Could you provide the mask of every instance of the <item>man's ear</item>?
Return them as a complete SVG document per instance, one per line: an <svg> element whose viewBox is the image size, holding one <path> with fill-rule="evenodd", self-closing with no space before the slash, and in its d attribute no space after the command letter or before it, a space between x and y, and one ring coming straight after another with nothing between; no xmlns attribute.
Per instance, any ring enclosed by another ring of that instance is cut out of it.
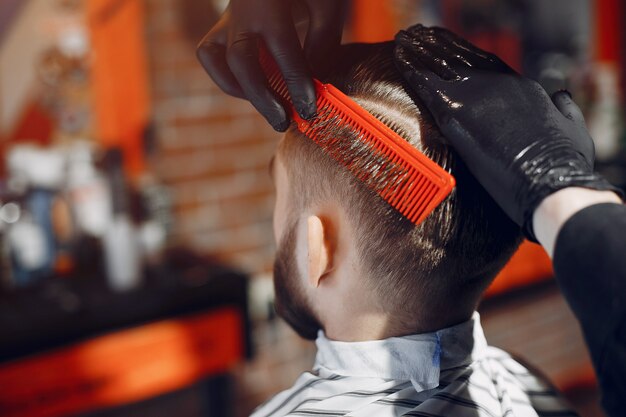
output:
<svg viewBox="0 0 626 417"><path fill-rule="evenodd" d="M313 215L307 218L307 248L308 282L312 287L317 288L326 274L332 270L332 266L334 245L331 242L332 231L330 223L326 220L317 216Z"/></svg>

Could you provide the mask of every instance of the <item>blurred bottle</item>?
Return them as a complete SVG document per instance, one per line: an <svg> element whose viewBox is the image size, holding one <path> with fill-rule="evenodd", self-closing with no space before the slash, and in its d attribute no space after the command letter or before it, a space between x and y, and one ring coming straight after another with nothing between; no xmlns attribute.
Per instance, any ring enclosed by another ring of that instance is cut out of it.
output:
<svg viewBox="0 0 626 417"><path fill-rule="evenodd" d="M77 260L76 247L82 243L76 240L77 234L71 211L71 206L66 194L61 192L56 194L52 202L50 215L56 244L56 257L54 265L54 273L56 277L71 277L76 272Z"/></svg>
<svg viewBox="0 0 626 417"><path fill-rule="evenodd" d="M8 229L7 238L10 254L12 272L13 286L20 287L26 286L48 276L50 272L50 259L47 242L48 240L45 231L39 224L35 222L31 214L26 211L16 203L12 202L4 206L3 210L9 212L12 219Z"/></svg>
<svg viewBox="0 0 626 417"><path fill-rule="evenodd" d="M113 149L107 152L105 159L106 170L112 194L112 219L103 236L103 243L106 273L109 284L114 291L127 291L137 288L141 283L142 274L141 268L139 243L135 227L131 220L129 198L129 191L123 169L123 155L121 149Z"/></svg>
<svg viewBox="0 0 626 417"><path fill-rule="evenodd" d="M16 222L20 216L20 211L19 206L15 203L10 201L11 197L5 193L3 193L3 200L7 203L0 203L0 280L3 288L13 288L16 284L12 269L13 269L11 257L11 246L8 238L10 225Z"/></svg>
<svg viewBox="0 0 626 417"><path fill-rule="evenodd" d="M53 202L64 180L64 155L57 150L28 145L21 145L13 148L8 153L9 187L16 197L14 201L17 218L9 225L7 233L13 267L13 278L17 286L27 285L53 274L57 252L57 244L51 215Z"/></svg>
<svg viewBox="0 0 626 417"><path fill-rule="evenodd" d="M623 128L620 115L621 111L621 102L619 86L619 73L618 68L614 63L599 62L594 65L594 71L596 87L596 99L592 106L588 121L588 125L589 131L594 140L596 155L598 161L604 161L611 160L620 150L620 133Z"/></svg>
<svg viewBox="0 0 626 417"><path fill-rule="evenodd" d="M93 149L88 143L78 142L69 150L67 172L67 189L74 217L79 233L95 237L102 238L111 222L112 214L112 196L106 177L99 172L94 164Z"/></svg>
<svg viewBox="0 0 626 417"><path fill-rule="evenodd" d="M141 201L142 209L142 218L139 235L140 237L142 257L146 263L153 265L161 264L166 245L169 228L169 197L164 187L160 184L150 175L145 174L140 179L138 185L138 190Z"/></svg>
<svg viewBox="0 0 626 417"><path fill-rule="evenodd" d="M13 275L12 271L10 255L10 248L8 244L8 240L6 235L6 225L2 222L0 222L0 287L3 289L8 289L13 287L14 283Z"/></svg>
<svg viewBox="0 0 626 417"><path fill-rule="evenodd" d="M151 266L159 266L163 261L163 256L172 226L172 202L168 189L157 178L149 168L142 173L136 185L140 201L140 216L141 222L140 237L144 262ZM153 166L157 143L154 125L150 123L145 130L143 137L143 147L145 158L149 166Z"/></svg>

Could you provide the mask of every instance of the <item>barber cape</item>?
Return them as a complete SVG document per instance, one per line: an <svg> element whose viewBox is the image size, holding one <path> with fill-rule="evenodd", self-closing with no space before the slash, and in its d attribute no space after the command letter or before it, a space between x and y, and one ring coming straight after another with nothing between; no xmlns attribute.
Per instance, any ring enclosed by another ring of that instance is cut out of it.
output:
<svg viewBox="0 0 626 417"><path fill-rule="evenodd" d="M492 417L577 416L557 392L502 350L488 346L481 325L477 312L470 321L435 332L364 342L341 342L329 340L320 330L316 343L318 350L313 371L302 374L293 387L277 395L256 410L251 417L288 416L342 416L365 417L408 416L431 417Z"/></svg>

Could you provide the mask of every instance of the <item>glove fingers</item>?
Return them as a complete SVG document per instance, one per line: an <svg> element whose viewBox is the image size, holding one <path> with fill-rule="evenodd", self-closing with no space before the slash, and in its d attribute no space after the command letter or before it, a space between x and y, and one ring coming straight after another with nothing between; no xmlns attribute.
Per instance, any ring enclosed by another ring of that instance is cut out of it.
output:
<svg viewBox="0 0 626 417"><path fill-rule="evenodd" d="M448 62L439 55L424 39L422 35L416 37L406 31L402 31L396 35L396 44L402 48L400 54L402 56L401 60L409 61L414 63L419 61L419 67L426 68L437 76L443 80L454 80L459 78L458 72L450 66ZM398 54L395 55L398 59Z"/></svg>
<svg viewBox="0 0 626 417"><path fill-rule="evenodd" d="M559 111L567 118L571 120L575 123L580 127L586 129L586 124L582 112L576 103L572 99L571 94L566 90L560 90L554 93L553 93L551 97L552 101Z"/></svg>
<svg viewBox="0 0 626 417"><path fill-rule="evenodd" d="M515 71L494 54L485 51L479 48L468 41L445 29L437 27L433 29L437 36L437 40L444 45L446 50L460 60L471 67L479 69L514 73Z"/></svg>
<svg viewBox="0 0 626 417"><path fill-rule="evenodd" d="M435 119L438 119L441 115L445 114L445 103L440 93L447 87L447 83L423 64L420 60L407 52L405 48L398 44L395 49L395 64L399 71L411 86L410 93L413 92L417 97L421 101L426 105Z"/></svg>
<svg viewBox="0 0 626 417"><path fill-rule="evenodd" d="M454 45L454 40L459 39L458 37L451 32L445 29L437 27L426 27L420 24L418 24L404 31L405 42L411 42L416 45L430 45L432 50L442 52L443 48L447 50L448 59L454 59L457 61L469 66L469 65L461 54L456 53L459 48ZM473 52L469 50L464 50L464 54L468 55ZM477 52L481 53L484 51L474 48Z"/></svg>
<svg viewBox="0 0 626 417"><path fill-rule="evenodd" d="M230 69L226 58L225 33L220 28L216 27L215 29L210 31L202 40L199 44L196 50L197 57L205 70L221 90L228 94L240 98L245 98L245 95L235 76Z"/></svg>
<svg viewBox="0 0 626 417"><path fill-rule="evenodd" d="M274 32L265 34L265 39L268 50L275 60L281 72L286 83L294 106L299 115L305 119L309 119L316 114L316 94L309 67L307 63L294 26L285 26L276 29ZM285 18L291 18L290 15Z"/></svg>
<svg viewBox="0 0 626 417"><path fill-rule="evenodd" d="M578 129L582 130L585 134L577 136L581 138L581 140L575 141L575 146L585 158L593 169L595 157L595 152L593 140L589 136L583 114L579 107L573 100L570 93L566 90L560 90L552 94L551 99L555 106L563 116L572 121Z"/></svg>
<svg viewBox="0 0 626 417"><path fill-rule="evenodd" d="M232 72L237 79L246 97L253 105L268 121L277 131L285 131L289 125L289 121L287 113L269 87L263 70L259 62L259 40L255 37L242 37L230 45L227 51L227 60Z"/></svg>
<svg viewBox="0 0 626 417"><path fill-rule="evenodd" d="M432 30L431 35L427 36L421 41L422 47L417 49L416 53L421 54L420 59L429 66L437 66L443 69L439 71L434 71L442 74L442 78L449 80L458 80L467 75L467 70L475 66L468 60L458 52L454 46L449 44L446 40L437 35L436 30L440 28L436 28ZM448 74L443 76L445 70Z"/></svg>
<svg viewBox="0 0 626 417"><path fill-rule="evenodd" d="M328 59L328 55L333 53L340 46L342 38L344 21L347 7L347 3L342 0L331 0L329 1L309 0L309 26L304 46L305 54L308 62L316 74L320 79L329 70L332 60ZM336 2L340 2L338 7Z"/></svg>

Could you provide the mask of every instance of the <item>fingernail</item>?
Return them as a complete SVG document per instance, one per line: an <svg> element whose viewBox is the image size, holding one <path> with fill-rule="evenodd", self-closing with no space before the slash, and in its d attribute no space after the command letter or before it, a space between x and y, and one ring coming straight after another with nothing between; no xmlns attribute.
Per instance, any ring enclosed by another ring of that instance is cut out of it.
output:
<svg viewBox="0 0 626 417"><path fill-rule="evenodd" d="M308 102L304 103L300 103L297 107L298 114L304 119L306 120L310 120L312 118L316 115L317 111L315 103L311 102Z"/></svg>
<svg viewBox="0 0 626 417"><path fill-rule="evenodd" d="M561 89L558 91L565 93L569 96L570 99L573 99L573 97L570 91L566 89Z"/></svg>

